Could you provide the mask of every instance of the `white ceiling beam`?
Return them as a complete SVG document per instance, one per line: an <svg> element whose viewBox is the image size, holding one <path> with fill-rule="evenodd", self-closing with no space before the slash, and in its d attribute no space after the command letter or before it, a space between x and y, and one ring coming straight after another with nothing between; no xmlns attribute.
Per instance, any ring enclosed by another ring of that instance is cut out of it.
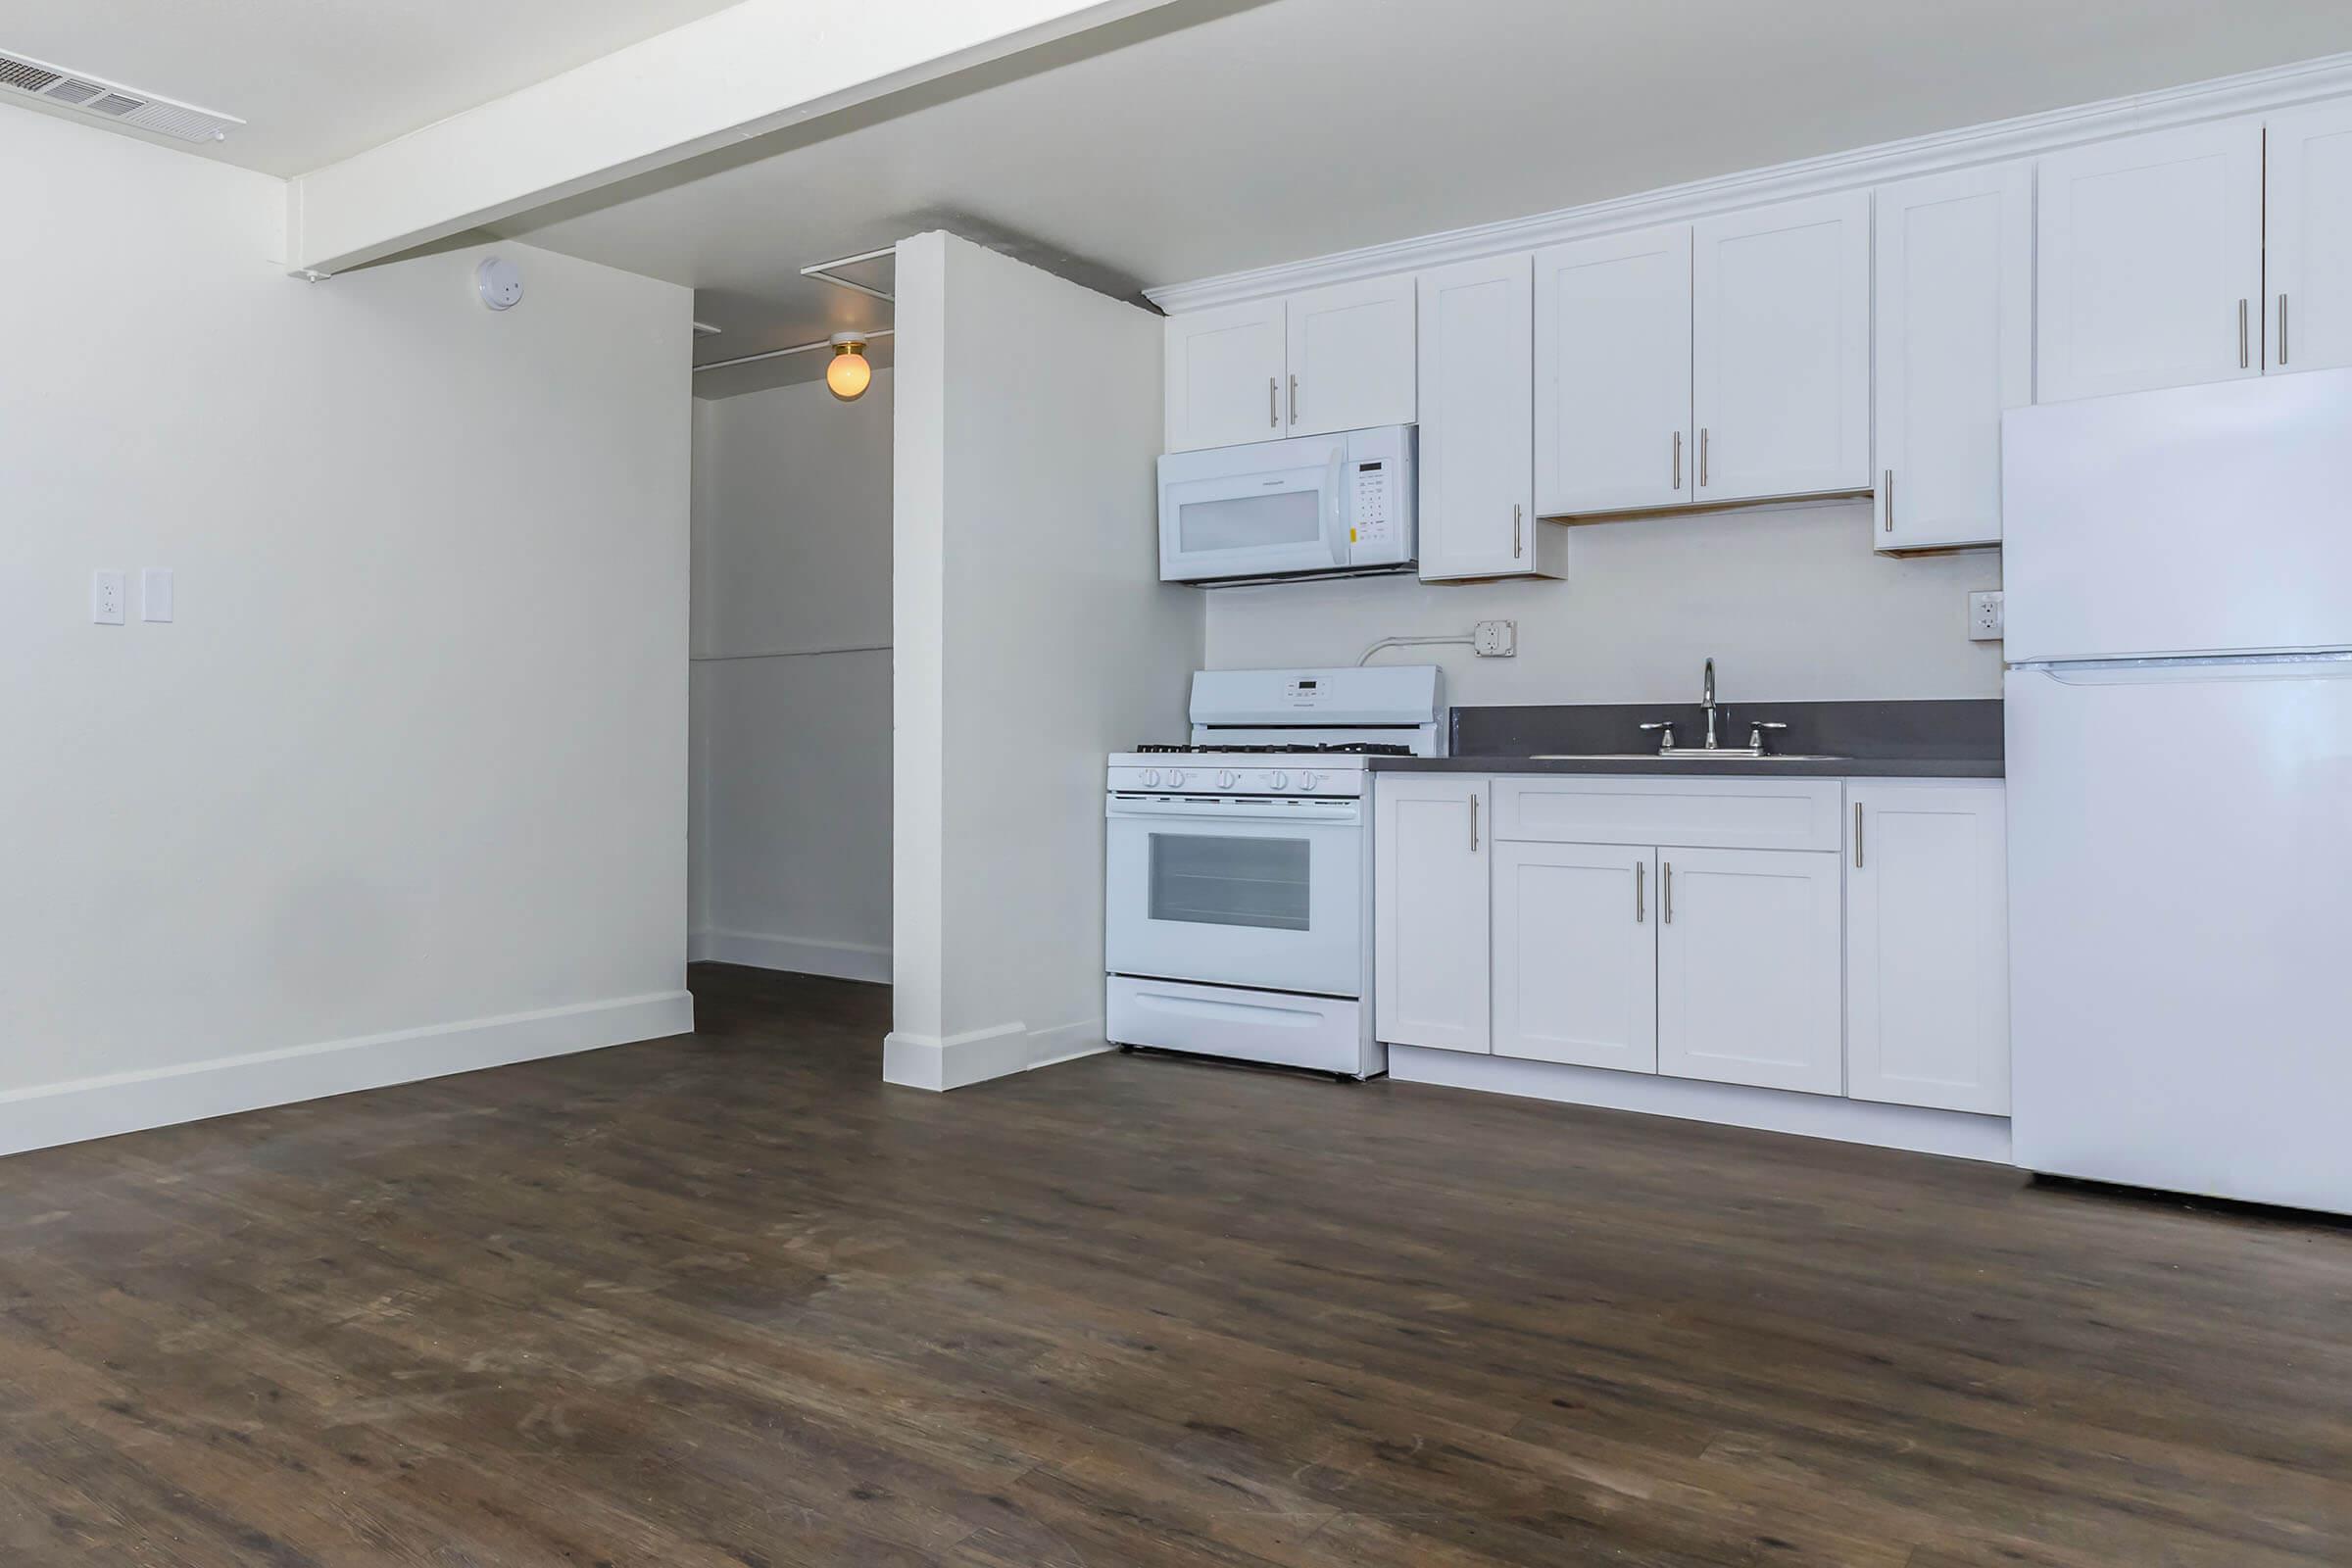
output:
<svg viewBox="0 0 2352 1568"><path fill-rule="evenodd" d="M624 178L1156 8L1168 0L746 0L730 8L289 181L289 270L323 274L365 264Z"/></svg>

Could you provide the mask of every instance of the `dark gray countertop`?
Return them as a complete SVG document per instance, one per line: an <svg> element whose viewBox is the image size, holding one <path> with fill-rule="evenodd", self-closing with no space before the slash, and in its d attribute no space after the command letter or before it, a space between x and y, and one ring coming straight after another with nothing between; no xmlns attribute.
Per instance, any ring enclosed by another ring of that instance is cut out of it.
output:
<svg viewBox="0 0 2352 1568"><path fill-rule="evenodd" d="M1377 757L1370 760L1375 771L1558 773L1693 776L2002 778L2003 711L1998 699L1723 704L1716 721L1724 746L1743 747L1755 721L1775 722L1767 750L1788 754L1823 756L1825 760L1708 760L1686 755L1703 746L1705 717L1697 705L1534 705L1452 708L1449 717L1449 757L1434 759ZM1591 754L1649 752L1657 739L1642 723L1668 719L1686 756L1601 759ZM1572 754L1568 760L1536 760L1541 754Z"/></svg>
<svg viewBox="0 0 2352 1568"><path fill-rule="evenodd" d="M1375 757L1368 760L1374 772L1441 772L1513 774L1602 774L1686 776L2002 778L2005 769L2002 759L1857 758L1811 760L1706 760L1688 757L1672 758L1542 760L1521 756L1464 756L1440 758Z"/></svg>

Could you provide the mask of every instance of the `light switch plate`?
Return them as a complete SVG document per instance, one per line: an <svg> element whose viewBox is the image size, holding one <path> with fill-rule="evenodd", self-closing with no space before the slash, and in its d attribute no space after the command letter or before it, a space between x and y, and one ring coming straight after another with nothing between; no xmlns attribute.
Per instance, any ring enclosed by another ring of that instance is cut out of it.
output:
<svg viewBox="0 0 2352 1568"><path fill-rule="evenodd" d="M1969 638L1975 641L1998 641L2004 639L2005 613L2003 591L1998 590L1971 592L1968 597Z"/></svg>
<svg viewBox="0 0 2352 1568"><path fill-rule="evenodd" d="M91 592L91 617L94 624L121 625L125 624L126 574L122 570L101 568L93 572Z"/></svg>
<svg viewBox="0 0 2352 1568"><path fill-rule="evenodd" d="M173 618L173 574L170 568L142 568L141 577L141 618L148 622L171 622Z"/></svg>

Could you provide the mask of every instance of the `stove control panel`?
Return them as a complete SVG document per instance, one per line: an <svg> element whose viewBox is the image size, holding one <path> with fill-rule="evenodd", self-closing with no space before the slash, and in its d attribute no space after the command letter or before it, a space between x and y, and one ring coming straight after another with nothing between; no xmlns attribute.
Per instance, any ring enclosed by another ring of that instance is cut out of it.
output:
<svg viewBox="0 0 2352 1568"><path fill-rule="evenodd" d="M1109 768L1108 789L1124 793L1178 793L1207 796L1227 795L1336 798L1357 798L1366 794L1367 774L1361 769L1300 771L1296 767L1185 767L1114 764Z"/></svg>

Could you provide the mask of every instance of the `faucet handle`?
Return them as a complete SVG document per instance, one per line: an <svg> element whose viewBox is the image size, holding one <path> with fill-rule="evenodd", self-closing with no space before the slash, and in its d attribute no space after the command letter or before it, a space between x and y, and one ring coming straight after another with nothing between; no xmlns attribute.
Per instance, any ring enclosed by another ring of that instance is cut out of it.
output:
<svg viewBox="0 0 2352 1568"><path fill-rule="evenodd" d="M1750 749L1760 752L1763 748L1764 732L1768 730L1785 730L1788 727L1788 723L1781 721L1751 721Z"/></svg>
<svg viewBox="0 0 2352 1568"><path fill-rule="evenodd" d="M1642 723L1639 727L1643 731L1663 731L1659 749L1661 753L1670 752L1675 749L1674 732L1674 721L1653 721Z"/></svg>

